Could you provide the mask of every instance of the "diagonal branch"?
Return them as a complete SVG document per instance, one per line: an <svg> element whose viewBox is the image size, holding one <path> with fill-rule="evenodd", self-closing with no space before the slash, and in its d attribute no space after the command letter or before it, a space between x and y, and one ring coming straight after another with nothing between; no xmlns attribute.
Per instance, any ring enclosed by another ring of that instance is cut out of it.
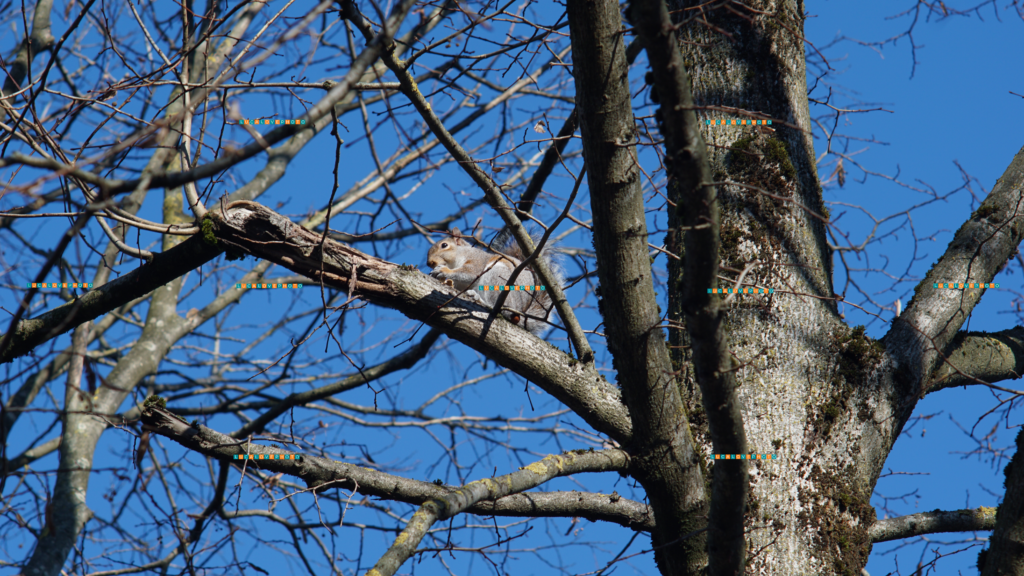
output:
<svg viewBox="0 0 1024 576"><path fill-rule="evenodd" d="M682 306L692 347L692 359L708 420L708 426L715 453L747 453L747 445L737 387L728 351L728 340L718 302L706 289L715 287L719 266L720 232L720 206L708 163L706 143L698 127L689 77L665 2L661 0L634 0L630 6L638 33L647 53L655 86L662 104L659 110L666 149L665 163L670 179L669 187L675 186L680 199L679 208L686 231ZM716 463L713 474L708 543L708 574L741 574L745 569L744 521L748 488L746 460L729 460Z"/></svg>
<svg viewBox="0 0 1024 576"><path fill-rule="evenodd" d="M414 515L392 545L375 565L369 574L391 576L414 554L420 542L435 522L452 517L479 502L487 500L495 500L514 493L524 492L557 477L586 472L597 472L626 469L629 459L625 450L611 449L594 452L573 452L562 455L550 455L513 473L498 477L475 481L439 497L426 501Z"/></svg>
<svg viewBox="0 0 1024 576"><path fill-rule="evenodd" d="M917 398L924 395L935 381L928 377L942 360L939 352L947 348L982 297L985 290L968 288L961 290L933 287L940 283L988 284L1013 254L1024 238L1024 147L1017 154L980 207L956 233L947 250L917 287L913 298L882 340L897 365L898 373L905 375L894 401L902 403L899 409L900 417L892 424L900 427L910 415Z"/></svg>
<svg viewBox="0 0 1024 576"><path fill-rule="evenodd" d="M482 353L539 386L577 413L597 430L625 445L632 436L632 427L618 390L604 380L593 365L580 363L550 345L508 322L498 321L485 328L488 310L475 303L457 298L456 291L420 272L381 260L329 239L321 245L321 236L254 202L240 201L227 205L225 218L216 217L214 232L219 241L260 258L273 262L316 281L348 291L350 281L355 277L355 295L370 302L395 309L409 317L443 329L451 337Z"/></svg>
<svg viewBox="0 0 1024 576"><path fill-rule="evenodd" d="M30 352L41 344L86 322L94 319L136 298L141 297L217 257L224 249L208 244L202 237L194 236L169 251L155 255L154 260L98 288L84 293L81 297L37 317L20 321L13 330L9 345L0 354L0 363L7 363Z"/></svg>

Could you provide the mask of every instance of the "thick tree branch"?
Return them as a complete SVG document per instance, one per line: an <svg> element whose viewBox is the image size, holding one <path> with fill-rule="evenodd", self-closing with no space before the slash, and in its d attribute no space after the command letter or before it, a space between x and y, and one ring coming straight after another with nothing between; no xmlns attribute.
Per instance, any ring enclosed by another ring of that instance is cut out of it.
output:
<svg viewBox="0 0 1024 576"><path fill-rule="evenodd" d="M981 206L957 232L944 254L918 286L913 298L882 340L904 378L900 382L903 387L896 396L900 420L892 425L901 427L912 411L917 399L928 391L928 386L938 381L928 378L942 360L939 352L946 349L983 295L984 289L962 289L934 288L935 283L989 283L998 271L1014 253L1024 238L1024 147L1014 158Z"/></svg>
<svg viewBox="0 0 1024 576"><path fill-rule="evenodd" d="M945 359L936 369L932 375L932 381L928 389L929 393L952 387L982 383L992 384L1004 380L1021 378L1024 373L1024 327L1019 326L1015 328L994 333L958 333L951 343L945 354Z"/></svg>
<svg viewBox="0 0 1024 576"><path fill-rule="evenodd" d="M312 487L351 489L357 486L361 494L414 504L422 504L436 498L443 498L456 490L452 487L410 479L342 462L303 455L300 460L246 460L247 467L258 470L293 475ZM650 508L638 502L613 495L578 492L530 492L509 495L490 501L481 501L463 510L472 514L520 517L579 517L597 521L607 521L636 530L651 530L655 524ZM252 444L195 423L190 424L160 405L159 401L150 401L143 410L142 419L145 429L166 437L193 451L224 461L232 462L235 455L250 454L289 455L293 452L270 446ZM620 471L625 469L628 458L623 450L609 450L598 452L573 452L554 457L573 465L598 466L601 470Z"/></svg>
<svg viewBox="0 0 1024 576"><path fill-rule="evenodd" d="M540 492L533 491L522 494L513 494L494 501L482 501L465 511L482 516L522 517L527 518L577 518L597 522L609 522L635 531L650 532L655 526L653 512L650 507L642 503L624 498L614 492L610 494L582 492ZM402 483L402 491L386 497L391 500L415 504L420 504L435 496L445 494L446 488L430 483L411 481L395 476L399 482L413 482L421 493L413 496L406 491L407 486ZM289 528L301 529L303 524L290 522L264 511L248 510L235 513L222 510L219 512L227 519L258 515L268 517ZM272 470L268 470L261 479L269 477Z"/></svg>
<svg viewBox="0 0 1024 576"><path fill-rule="evenodd" d="M976 509L948 511L939 510L876 521L868 530L868 535L873 543L885 542L929 534L953 532L984 531L991 530L995 527L996 508L980 507Z"/></svg>
<svg viewBox="0 0 1024 576"><path fill-rule="evenodd" d="M692 359L708 420L708 425L715 453L747 453L747 445L740 404L719 300L706 289L716 287L719 267L720 231L720 208L708 161L705 141L699 129L688 75L666 4L660 0L632 0L630 7L637 30L648 56L655 87L662 103L659 109L666 148L665 162L671 181L681 201L677 208L682 213L683 225L691 228L685 232L683 310L692 348ZM714 468L709 523L708 550L709 574L742 574L745 567L744 518L748 488L746 460L717 461Z"/></svg>
<svg viewBox="0 0 1024 576"><path fill-rule="evenodd" d="M320 250L321 236L298 225L257 203L241 201L228 205L225 218L215 216L215 233L219 241L328 285L348 290L348 284L355 274L355 294L368 301L396 309L409 317L443 329L447 334L540 386L578 414L597 430L625 445L632 436L632 426L617 389L603 380L594 366L580 363L520 328L499 318L485 329L487 310L475 303L457 298L454 290L415 270L402 269L396 265L365 254L329 239Z"/></svg>
<svg viewBox="0 0 1024 576"><path fill-rule="evenodd" d="M646 217L636 146L637 138L630 95L626 49L618 3L613 0L571 0L567 5L572 43L577 102L594 221L593 232L601 288L599 308L607 325L608 347L613 356L616 377L628 406L635 432L630 450L637 458L638 477L660 518L653 537L659 569L666 574L700 573L708 557L703 536L679 540L679 536L706 528L707 501L702 470L661 327L661 315L654 292L651 261L648 255Z"/></svg>
<svg viewBox="0 0 1024 576"><path fill-rule="evenodd" d="M995 516L995 527L990 539L990 547L984 560L979 559L980 576L1024 576L1024 428L1020 428L1016 440L1016 453L1004 471L1006 492Z"/></svg>
<svg viewBox="0 0 1024 576"><path fill-rule="evenodd" d="M514 517L559 517L566 518L577 517L593 521L607 521L637 531L652 532L655 527L654 511L651 507L643 503L624 498L615 493L607 494L571 491L573 492L532 492L507 496L493 502L486 501L478 503L467 511L475 514Z"/></svg>

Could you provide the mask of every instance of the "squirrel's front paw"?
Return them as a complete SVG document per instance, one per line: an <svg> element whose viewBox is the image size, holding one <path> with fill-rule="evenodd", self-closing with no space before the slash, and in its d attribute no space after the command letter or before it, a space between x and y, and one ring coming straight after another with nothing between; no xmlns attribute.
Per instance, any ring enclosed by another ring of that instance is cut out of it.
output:
<svg viewBox="0 0 1024 576"><path fill-rule="evenodd" d="M430 276L440 280L447 286L454 287L454 281L449 277L453 271L446 267L438 266L429 273Z"/></svg>

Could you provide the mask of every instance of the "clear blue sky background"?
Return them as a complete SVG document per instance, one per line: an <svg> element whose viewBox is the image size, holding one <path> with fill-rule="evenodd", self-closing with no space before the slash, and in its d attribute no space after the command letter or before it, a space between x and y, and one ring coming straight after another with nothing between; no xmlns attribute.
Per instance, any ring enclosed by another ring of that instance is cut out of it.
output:
<svg viewBox="0 0 1024 576"><path fill-rule="evenodd" d="M1024 95L1024 77L1018 60L1024 49L1021 18L1001 10L1000 23L989 6L978 15L927 22L922 15L914 30L918 64L914 70L909 37L878 51L848 40L823 50L835 71L811 96L823 100L831 84L834 105L850 108L883 108L887 110L844 116L836 133L885 144L852 141L848 150L867 170L892 175L918 188L932 187L941 196L963 184L956 161L972 176L974 193L982 199L1024 142L1021 120L1024 100L1009 91ZM895 514L996 504L1002 492L1002 462L967 454L978 446L955 423L969 429L997 400L977 386L967 390L945 390L920 402L917 414L932 417L915 425L897 444L886 467L903 474L882 478L872 503L880 508L883 497L910 496L888 504ZM917 260L912 262L913 236L905 218L883 225L877 234L894 233L869 248L870 261L848 257L854 267L884 267L897 276L909 267L909 281L895 283L880 273L854 273L861 292L849 290L845 297L882 316L881 320L846 306L847 322L867 325L870 336L883 335L898 297L906 304L914 286L941 253L973 207L971 192L963 191L911 213L917 238ZM437 441L414 429L395 439L327 419L327 429L314 429L304 438L311 444L367 445L380 463L409 463L414 477L455 483L514 470L540 456L482 448L460 473L449 466L430 466L440 456ZM843 36L866 42L882 41L907 31L911 18L886 20L912 2L810 2L806 36L820 48ZM382 380L382 404L410 408L448 384L484 373L475 355L456 343L426 366ZM295 216L324 203L330 190L333 143L326 132L295 161L287 176L260 201L272 207L278 200L289 202L281 211ZM571 565L571 574L599 569L608 558L594 558L584 544L598 542L600 548L614 555L632 534L584 522L574 527L566 520L537 521L534 537L516 543L543 544L552 533L560 543L571 528L579 530L571 545L544 553L546 561ZM849 175L843 188L827 187L825 200L859 205L881 218L926 201L928 196L870 176L847 164ZM534 415L557 409L559 405L532 386L533 412L523 394L523 381L500 377L486 387L471 387L460 400L468 413ZM1000 330L1022 322L1019 316L1006 313L1019 298L1023 274L1015 262L995 280L1002 288L989 291L971 319L971 330ZM294 295L311 304L320 296L309 291L298 294L248 294L227 324L258 323L283 309ZM480 194L466 182L436 178L433 192L413 196L407 205L428 220L451 212L451 196L441 182L474 198ZM98 448L97 468L124 466L131 438L109 430ZM348 349L367 348L355 358L370 365L395 353L394 348L378 349L372 336L360 341L361 326L353 322L345 335ZM560 481L544 488L597 490L635 496L621 480L582 477ZM870 222L854 210L832 205L833 219L841 216L840 227L857 244L867 235ZM373 165L362 146L344 150L343 190ZM294 559L253 548L252 560L272 573L297 573L303 570ZM918 543L898 551L899 573L910 574L919 561L931 562L935 545ZM973 574L978 545L938 562L939 574ZM875 546L868 569L872 576L896 573L896 543ZM393 538L393 534L368 531L361 552L364 572ZM423 264L427 245L413 237L395 254L380 254L394 261ZM366 322L378 321L385 332L398 325L414 331L416 326L390 310L370 310ZM88 497L90 506L109 515L111 505L101 498L108 473L97 473ZM619 565L617 573L656 573L649 553ZM940 549L945 553L970 546L969 539L988 535L955 534L933 536L930 542L955 542ZM528 441L538 455L576 447L536 435ZM1011 447L1015 433L999 425L989 441L996 447ZM471 554L460 566L459 573L494 573ZM391 525L391 518L355 511L345 520ZM352 539L326 537L339 552L355 556ZM269 357L288 347L282 337L255 351ZM302 108L278 97L274 105L281 119ZM224 432L237 428L237 420L219 417L205 423ZM324 350L325 337L306 343L304 352L311 360ZM247 486L239 495L241 508L261 506ZM548 574L557 571L540 561L526 563L527 573ZM159 458L171 461L184 455L172 442ZM345 401L371 403L366 390L345 395ZM20 453L19 443L43 428L13 439L8 453ZM991 416L978 425L979 436L998 424ZM633 543L628 555L650 547L644 536ZM429 559L420 569L409 563L404 570L436 573ZM191 471L204 471L204 459L189 456ZM290 538L265 524L264 538ZM362 132L353 116L348 139L354 141ZM142 213L158 220L158 203L152 203ZM355 462L362 453L355 447L341 450ZM53 237L40 228L38 240L48 246ZM843 268L837 260L837 289L844 284ZM37 464L43 469L56 469L55 457ZM592 313L582 312L583 323L597 324ZM209 492L196 492L196 501L204 505ZM833 164L821 168L821 179L829 177ZM346 364L322 368L347 373ZM825 140L815 142L818 155L825 151ZM458 407L449 405L438 413L457 413ZM3 306L10 310L15 303L5 294ZM827 113L822 107L812 107L812 115ZM348 230L344 222L332 223L332 228ZM196 284L193 273L185 290ZM160 490L149 491L161 502ZM382 133L378 144L389 145Z"/></svg>

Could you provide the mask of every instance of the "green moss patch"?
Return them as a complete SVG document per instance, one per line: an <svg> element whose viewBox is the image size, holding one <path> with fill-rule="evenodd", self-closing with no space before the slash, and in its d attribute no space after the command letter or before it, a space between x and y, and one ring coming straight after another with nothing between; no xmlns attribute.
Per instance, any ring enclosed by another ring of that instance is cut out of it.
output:
<svg viewBox="0 0 1024 576"><path fill-rule="evenodd" d="M201 221L200 226L200 233L204 242L210 246L223 248L222 244L218 239L215 234L218 217L214 212L208 212ZM227 260L232 261L244 260L246 253L236 248L228 247L225 251L225 256Z"/></svg>
<svg viewBox="0 0 1024 576"><path fill-rule="evenodd" d="M987 219L992 222L996 222L999 220L993 217L998 210L997 206L993 204L984 204L975 211L973 216L977 219Z"/></svg>
<svg viewBox="0 0 1024 576"><path fill-rule="evenodd" d="M201 222L201 232L203 240L210 246L218 246L218 241L214 233L215 224L211 215L208 212L203 218Z"/></svg>
<svg viewBox="0 0 1024 576"><path fill-rule="evenodd" d="M797 175L796 171L790 159L787 147L781 140L772 138L768 140L765 146L765 156L769 161L778 163L783 175L789 179L795 182Z"/></svg>
<svg viewBox="0 0 1024 576"><path fill-rule="evenodd" d="M794 185L797 178L797 172L791 161L787 145L780 139L753 135L738 139L730 147L726 162L730 173L746 182L769 190L773 192L780 193Z"/></svg>

